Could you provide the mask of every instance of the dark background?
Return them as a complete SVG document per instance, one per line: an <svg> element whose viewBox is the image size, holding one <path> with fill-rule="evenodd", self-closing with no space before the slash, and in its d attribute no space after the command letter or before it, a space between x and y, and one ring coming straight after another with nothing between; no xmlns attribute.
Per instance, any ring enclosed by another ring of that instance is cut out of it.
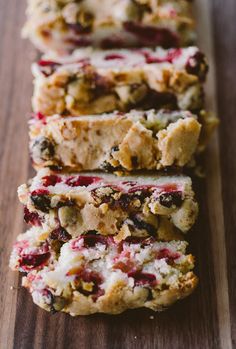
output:
<svg viewBox="0 0 236 349"><path fill-rule="evenodd" d="M200 218L193 232L189 235L190 249L197 257L197 273L200 277L200 285L194 294L165 312L157 314L144 310L130 311L118 316L98 315L87 317L72 318L64 314L51 315L33 305L31 298L25 290L20 287L20 279L17 273L11 272L8 267L9 254L15 237L23 230L22 211L16 195L16 187L32 175L27 146L27 119L29 115L32 90L32 79L30 71L30 62L36 58L36 52L30 43L20 38L20 30L24 21L25 2L21 0L0 0L0 228L0 283L0 323L1 349L21 348L25 349L40 348L105 348L118 349L129 348L142 349L165 348L169 349L198 348L236 348L236 291L236 204L236 85L236 0L196 0L200 35L199 44L208 54L212 67L207 89L209 105L213 107L216 100L221 123L218 134L213 140L205 158L208 179L195 181L201 208ZM214 79L216 79L216 96L214 90ZM209 15L212 28L209 27ZM216 71L214 76L214 62Z"/></svg>

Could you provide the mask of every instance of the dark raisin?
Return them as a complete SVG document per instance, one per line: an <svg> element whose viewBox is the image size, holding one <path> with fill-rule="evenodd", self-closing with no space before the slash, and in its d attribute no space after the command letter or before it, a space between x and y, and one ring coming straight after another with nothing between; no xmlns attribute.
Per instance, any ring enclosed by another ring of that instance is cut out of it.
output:
<svg viewBox="0 0 236 349"><path fill-rule="evenodd" d="M164 193L159 196L159 201L161 205L166 207L169 208L174 205L177 207L180 207L182 204L183 200L182 196L182 192L180 191L175 191L177 192Z"/></svg>
<svg viewBox="0 0 236 349"><path fill-rule="evenodd" d="M84 247L88 248L93 247L95 247L97 243L98 243L102 244L107 245L107 238L104 236L94 233L94 231L90 232L86 233L86 234L81 236L83 239L83 243Z"/></svg>
<svg viewBox="0 0 236 349"><path fill-rule="evenodd" d="M130 21L124 23L124 29L137 37L141 44L150 46L162 46L163 48L167 48L178 47L179 45L179 39L176 34L165 28L158 28L151 26L145 26L135 22Z"/></svg>
<svg viewBox="0 0 236 349"><path fill-rule="evenodd" d="M150 235L155 237L157 234L157 229L152 225L151 224L144 221L139 218L140 217L135 216L131 216L130 218L133 222L135 227L138 229L142 230L146 230L148 233Z"/></svg>
<svg viewBox="0 0 236 349"><path fill-rule="evenodd" d="M145 98L142 102L145 108L156 108L154 109L166 108L171 110L175 109L177 110L178 109L178 105L176 96L172 93L168 92L159 92L152 90L151 89ZM136 106L139 107L139 105Z"/></svg>
<svg viewBox="0 0 236 349"><path fill-rule="evenodd" d="M50 239L54 240L58 240L63 242L67 242L73 237L62 227L60 227L56 229L51 232L49 238L50 236Z"/></svg>
<svg viewBox="0 0 236 349"><path fill-rule="evenodd" d="M50 257L50 252L46 252L44 253L34 254L30 254L21 256L20 265L20 267L24 270L30 270L41 266L45 264Z"/></svg>
<svg viewBox="0 0 236 349"><path fill-rule="evenodd" d="M196 75L201 79L199 80L204 81L207 73L208 71L208 67L205 56L204 55L202 52L198 51L193 56L189 58L186 64L186 71L190 74Z"/></svg>
<svg viewBox="0 0 236 349"><path fill-rule="evenodd" d="M40 158L45 161L49 160L53 158L55 154L55 146L48 138L44 137L40 137L35 140L32 146L32 149L36 147L40 154Z"/></svg>
<svg viewBox="0 0 236 349"><path fill-rule="evenodd" d="M30 212L27 207L24 207L24 221L28 224L30 224L34 226L41 226L41 220L38 213L36 212Z"/></svg>
<svg viewBox="0 0 236 349"><path fill-rule="evenodd" d="M75 206L75 201L71 199L63 199L61 200L57 203L56 208L60 208L63 207L68 206L70 207Z"/></svg>
<svg viewBox="0 0 236 349"><path fill-rule="evenodd" d="M48 195L46 190L36 190L31 193L31 199L36 209L40 210L45 213L48 213L51 206L50 207L51 201L49 195Z"/></svg>
<svg viewBox="0 0 236 349"><path fill-rule="evenodd" d="M56 184L61 182L62 181L60 177L56 175L47 175L49 176L44 176L42 179L43 186L47 187L50 186L55 186Z"/></svg>
<svg viewBox="0 0 236 349"><path fill-rule="evenodd" d="M130 236L128 237L123 241L129 244L138 244L142 247L148 246L149 245L155 242L155 239L152 237L146 238L148 237L142 237Z"/></svg>

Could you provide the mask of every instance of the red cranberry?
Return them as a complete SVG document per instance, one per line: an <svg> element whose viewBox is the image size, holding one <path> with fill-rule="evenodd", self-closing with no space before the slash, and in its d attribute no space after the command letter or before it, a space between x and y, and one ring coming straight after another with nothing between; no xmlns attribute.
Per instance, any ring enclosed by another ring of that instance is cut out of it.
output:
<svg viewBox="0 0 236 349"><path fill-rule="evenodd" d="M57 67L61 65L61 64L56 62L45 60L40 60L39 62L38 60L38 65L40 69L40 70L43 74L43 75L47 77L54 73Z"/></svg>
<svg viewBox="0 0 236 349"><path fill-rule="evenodd" d="M50 257L50 252L44 252L46 253L30 254L22 254L20 260L20 268L25 271L28 271L37 268L42 267L47 262Z"/></svg>
<svg viewBox="0 0 236 349"><path fill-rule="evenodd" d="M88 234L90 233L83 235L83 241L84 247L88 248L96 246L97 243L103 244L107 246L111 241L112 238L110 236L109 238L101 235L99 234Z"/></svg>
<svg viewBox="0 0 236 349"><path fill-rule="evenodd" d="M39 60L38 63L38 65L43 67L48 66L59 66L60 64L60 63L52 61L46 60Z"/></svg>
<svg viewBox="0 0 236 349"><path fill-rule="evenodd" d="M177 185L175 184L169 184L161 186L158 188L162 189L163 192L168 193L172 192L177 191Z"/></svg>
<svg viewBox="0 0 236 349"><path fill-rule="evenodd" d="M37 195L38 196L45 195L49 195L49 191L45 189L36 189L38 190L33 190L35 191L31 192L31 195L36 196Z"/></svg>
<svg viewBox="0 0 236 349"><path fill-rule="evenodd" d="M32 113L32 117L35 119L40 121L44 124L46 124L46 116L40 112L36 112L38 113Z"/></svg>
<svg viewBox="0 0 236 349"><path fill-rule="evenodd" d="M144 273L140 271L133 271L128 273L128 277L130 277L134 278L135 286L144 286L146 285L151 286L155 286L157 283L156 276L153 274L148 273Z"/></svg>
<svg viewBox="0 0 236 349"><path fill-rule="evenodd" d="M105 60L111 60L122 59L126 58L124 56L120 54L114 54L116 53L112 54L109 54L104 57Z"/></svg>
<svg viewBox="0 0 236 349"><path fill-rule="evenodd" d="M137 37L142 44L154 46L161 46L165 48L178 47L179 45L179 39L176 34L165 28L158 28L151 26L145 26L138 23L132 22L125 22L124 25L125 30L131 33Z"/></svg>
<svg viewBox="0 0 236 349"><path fill-rule="evenodd" d="M24 219L27 224L30 224L34 226L41 226L41 220L38 213L36 212L30 212L27 207L24 207Z"/></svg>
<svg viewBox="0 0 236 349"><path fill-rule="evenodd" d="M180 254L177 252L175 253L166 248L162 248L164 249L159 250L157 254L157 259L167 259L168 261L172 261L180 257Z"/></svg>
<svg viewBox="0 0 236 349"><path fill-rule="evenodd" d="M181 55L182 51L182 49L171 49L173 50L169 50L166 57L161 58L151 54L150 52L142 52L145 57L146 61L146 63L150 64L155 63L162 63L167 62L171 63L177 58Z"/></svg>
<svg viewBox="0 0 236 349"><path fill-rule="evenodd" d="M50 175L42 177L42 182L43 186L47 187L50 186L55 186L56 184L61 182L62 181L60 177L56 175Z"/></svg>
<svg viewBox="0 0 236 349"><path fill-rule="evenodd" d="M99 177L85 176L77 176L75 177L70 177L66 180L66 184L69 186L73 187L82 186L88 186L99 181L100 181L100 179Z"/></svg>

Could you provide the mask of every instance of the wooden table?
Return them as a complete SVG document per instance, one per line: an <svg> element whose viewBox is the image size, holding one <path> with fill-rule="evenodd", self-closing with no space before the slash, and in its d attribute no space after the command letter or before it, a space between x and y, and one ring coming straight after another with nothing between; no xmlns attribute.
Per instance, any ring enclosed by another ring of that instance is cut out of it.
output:
<svg viewBox="0 0 236 349"><path fill-rule="evenodd" d="M197 273L200 277L200 285L193 295L165 312L158 314L143 310L130 311L118 316L95 315L88 317L72 318L64 314L51 315L35 306L27 292L20 287L20 277L9 270L8 263L11 246L17 234L23 230L22 209L17 199L16 187L32 175L27 148L27 120L29 115L32 90L32 79L30 71L30 63L38 55L29 42L20 39L20 30L24 21L25 3L19 0L0 0L0 133L0 184L1 200L0 207L1 237L0 241L1 263L0 275L1 285L1 308L0 313L1 349L20 348L28 349L37 348L57 349L66 348L146 349L161 348L169 349L220 348L225 349L236 347L236 214L236 125L236 88L235 84L236 72L236 0L196 0L196 14L199 25L199 45L207 54L210 60L211 72L208 80L207 93L207 103L209 107L218 110L221 120L220 132L214 138L206 155L207 178L197 182L198 193L201 209L199 220L193 232L189 235L190 249L197 257Z"/></svg>

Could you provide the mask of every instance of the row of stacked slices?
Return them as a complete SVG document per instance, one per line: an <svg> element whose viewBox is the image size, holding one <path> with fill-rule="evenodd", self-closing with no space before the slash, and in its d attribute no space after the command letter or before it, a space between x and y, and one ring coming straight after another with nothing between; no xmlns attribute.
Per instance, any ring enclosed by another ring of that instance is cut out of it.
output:
<svg viewBox="0 0 236 349"><path fill-rule="evenodd" d="M205 57L193 43L195 39L194 24L192 17L192 4L186 0L28 0L27 22L23 31L41 51L46 52L38 62L33 64L34 90L32 102L34 114L29 122L30 136L30 150L33 166L38 172L34 178L18 189L19 198L24 207L24 220L31 226L28 231L18 236L11 255L10 264L11 268L25 273L22 285L29 289L35 303L49 311L63 311L74 315L89 314L97 312L119 313L129 308L145 307L160 311L177 300L187 296L195 289L198 279L192 271L194 264L194 257L186 252L187 243L183 237L195 223L198 211L190 178L182 174L183 167L196 167L198 157L204 150L217 121L204 110L204 98L203 87L208 68ZM170 169L177 171L168 176Z"/></svg>

